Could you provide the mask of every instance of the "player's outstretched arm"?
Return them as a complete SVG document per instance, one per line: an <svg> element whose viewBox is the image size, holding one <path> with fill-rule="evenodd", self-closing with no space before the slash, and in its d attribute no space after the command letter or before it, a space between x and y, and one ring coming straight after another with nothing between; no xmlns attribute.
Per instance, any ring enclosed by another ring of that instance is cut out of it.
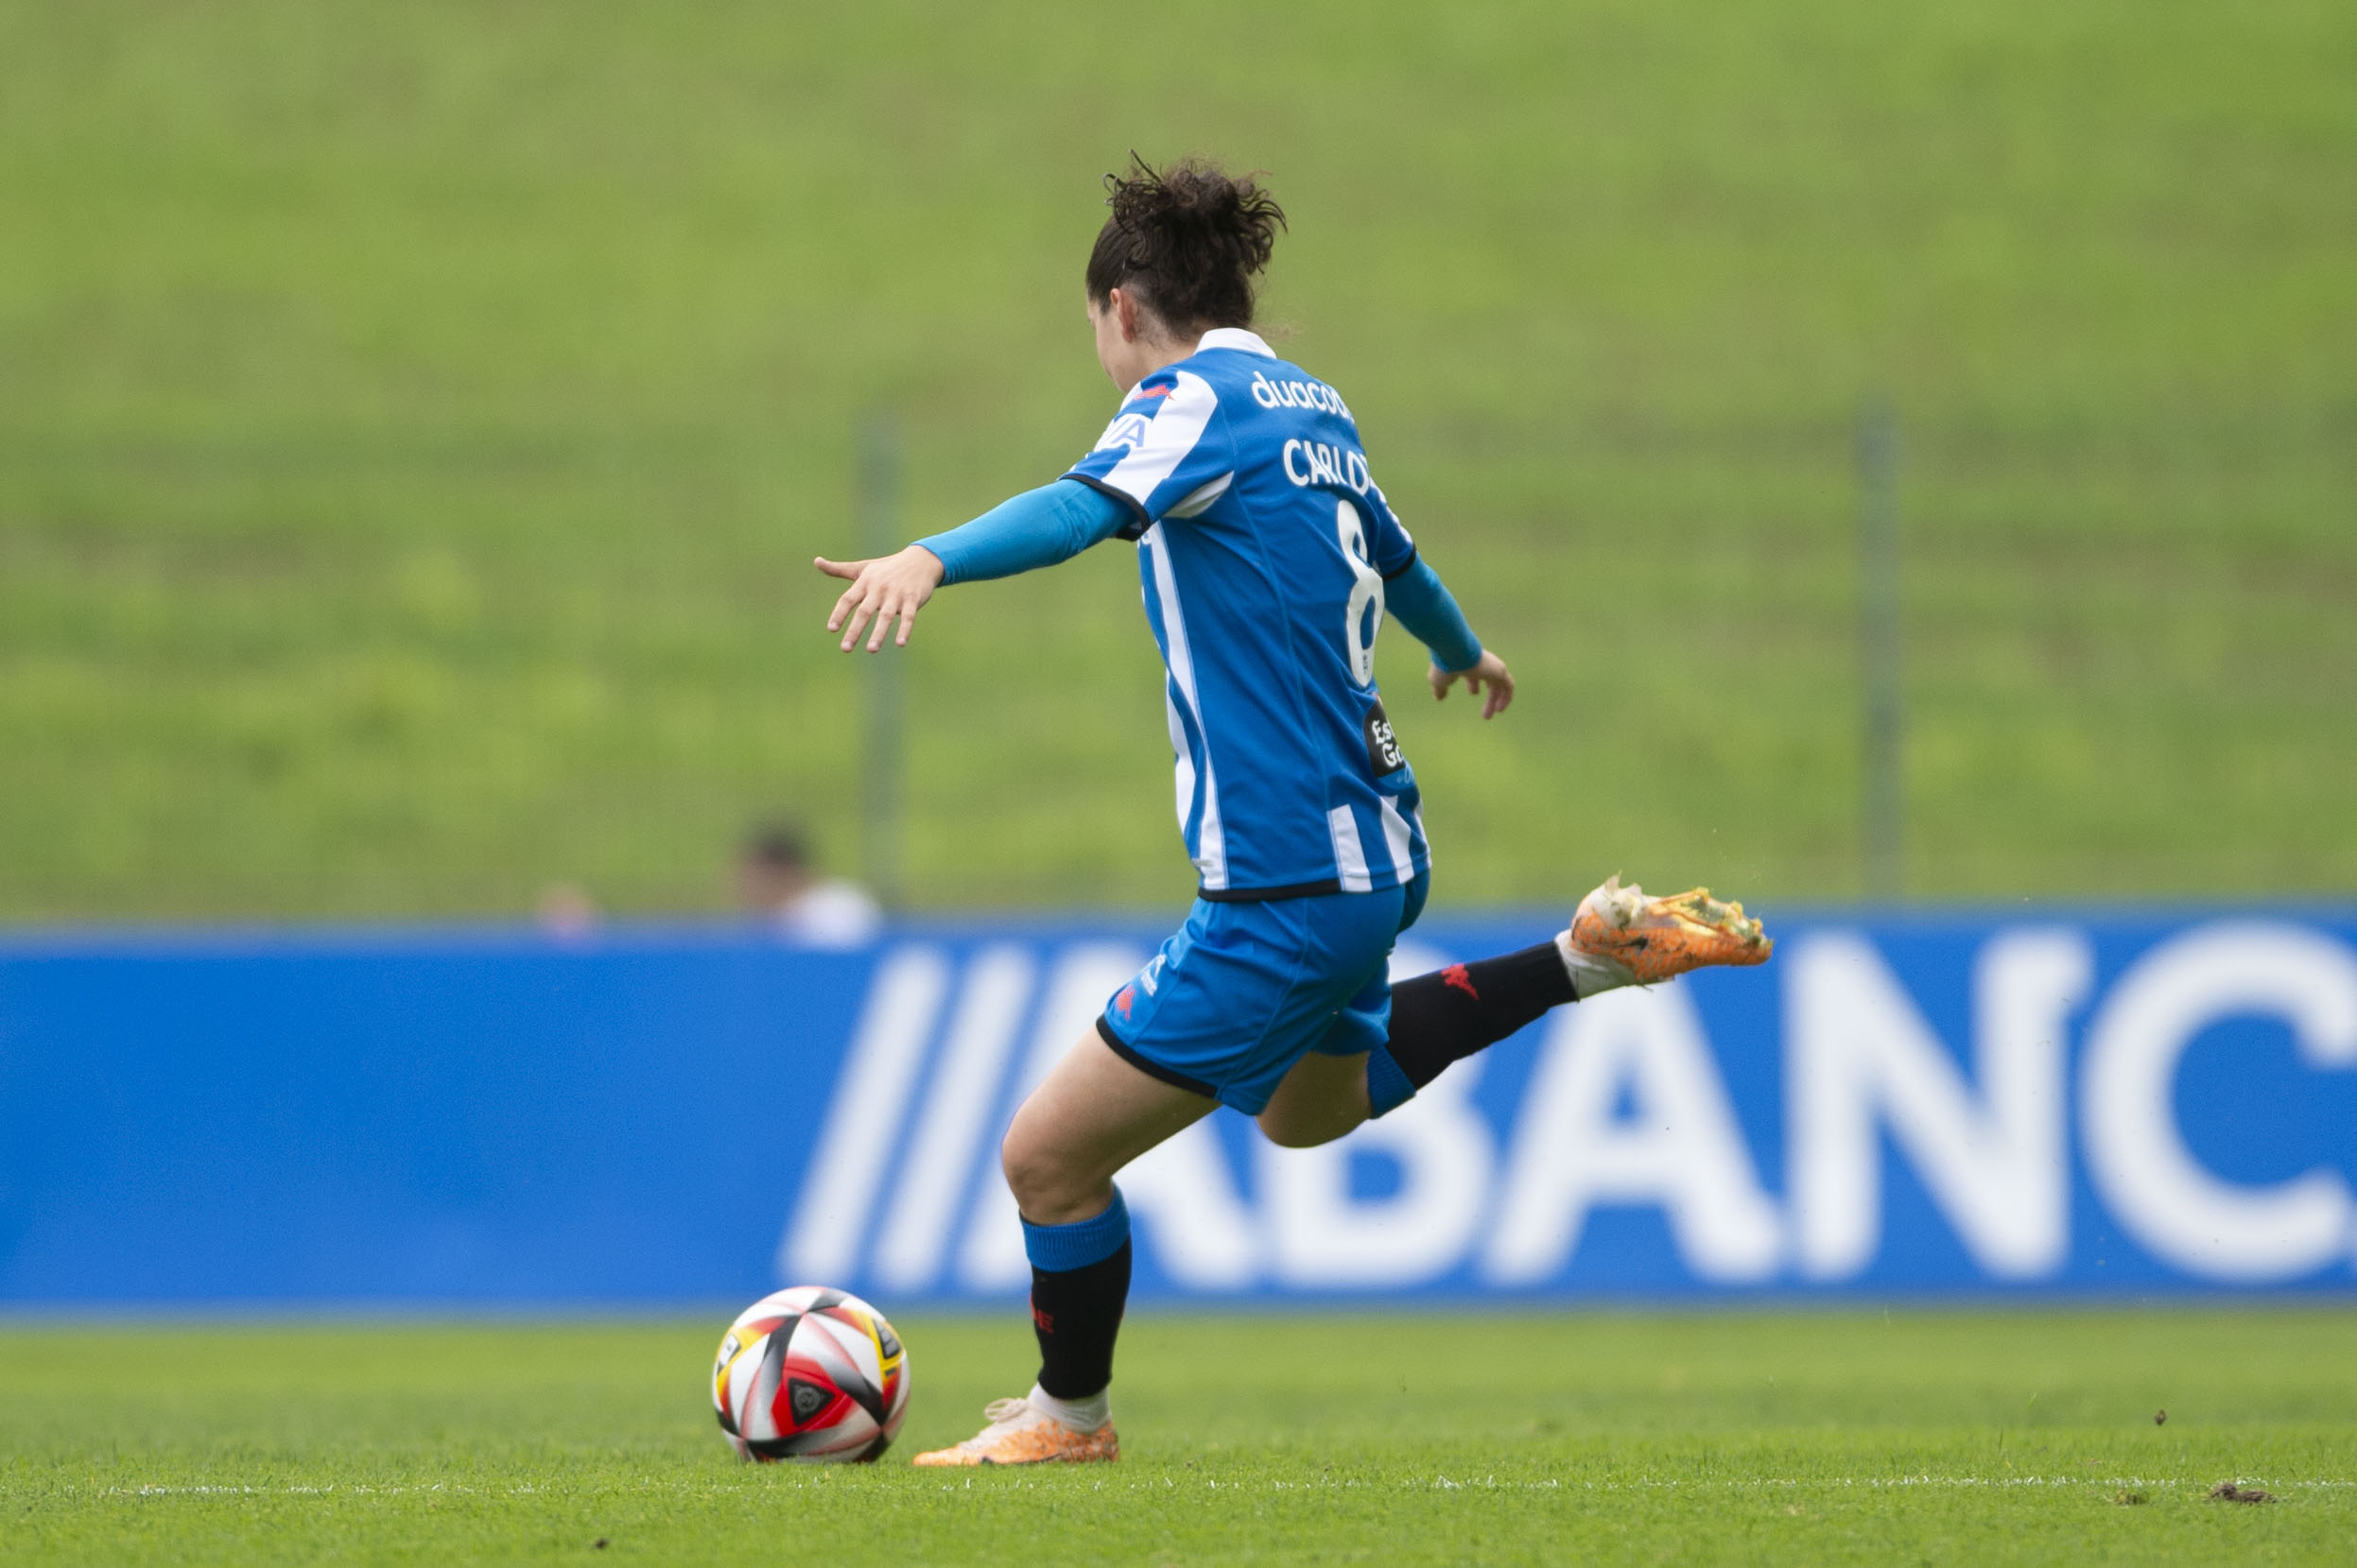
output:
<svg viewBox="0 0 2357 1568"><path fill-rule="evenodd" d="M830 631L842 630L841 649L851 651L873 618L867 651L879 651L895 618L898 622L897 646L908 644L916 614L937 587L999 577L1058 563L1119 532L1131 514L1112 498L1076 480L1061 480L1014 498L964 526L916 543L891 557L841 563L817 557L814 563L823 574L853 582L838 600L826 625Z"/></svg>
<svg viewBox="0 0 2357 1568"><path fill-rule="evenodd" d="M1429 563L1419 556L1404 570L1385 582L1385 601L1392 615L1432 652L1432 663L1428 673L1436 699L1445 699L1451 686L1462 680L1471 691L1484 695L1482 716L1486 719L1505 711L1513 699L1516 682L1503 661L1493 651L1484 649L1468 626L1460 607Z"/></svg>

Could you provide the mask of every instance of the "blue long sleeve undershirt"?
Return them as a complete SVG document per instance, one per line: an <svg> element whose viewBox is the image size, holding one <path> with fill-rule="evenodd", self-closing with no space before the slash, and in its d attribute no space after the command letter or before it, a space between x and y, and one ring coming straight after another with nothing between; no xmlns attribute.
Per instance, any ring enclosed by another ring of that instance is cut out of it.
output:
<svg viewBox="0 0 2357 1568"><path fill-rule="evenodd" d="M915 542L944 562L944 586L997 578L1057 564L1118 533L1132 520L1132 513L1110 496L1074 479L1061 480L1017 495L960 527ZM1385 600L1394 618L1430 650L1435 663L1451 672L1478 664L1483 651L1452 595L1421 557L1385 583Z"/></svg>
<svg viewBox="0 0 2357 1568"><path fill-rule="evenodd" d="M943 560L945 585L992 579L1057 564L1117 534L1131 518L1129 511L1109 496L1077 480L1063 479L1014 496L981 516L956 528L915 542Z"/></svg>
<svg viewBox="0 0 2357 1568"><path fill-rule="evenodd" d="M1428 562L1419 555L1405 571L1385 581L1385 605L1394 618L1430 651L1434 663L1444 671L1456 672L1472 668L1482 658L1482 646L1472 631L1456 600Z"/></svg>

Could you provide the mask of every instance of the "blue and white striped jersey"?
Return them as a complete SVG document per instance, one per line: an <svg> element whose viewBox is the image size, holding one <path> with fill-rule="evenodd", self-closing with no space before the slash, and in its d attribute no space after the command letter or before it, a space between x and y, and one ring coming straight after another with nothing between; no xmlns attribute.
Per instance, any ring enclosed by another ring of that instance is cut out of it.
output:
<svg viewBox="0 0 2357 1568"><path fill-rule="evenodd" d="M1429 864L1416 785L1386 719L1374 678L1374 643L1384 613L1384 581L1414 564L1416 549L1372 478L1352 415L1336 391L1279 358L1258 336L1238 328L1206 332L1194 355L1149 375L1129 392L1097 447L1066 474L1113 497L1133 512L1147 617L1166 661L1169 728L1175 754L1177 816L1205 899L1249 899L1381 888L1409 881Z"/></svg>

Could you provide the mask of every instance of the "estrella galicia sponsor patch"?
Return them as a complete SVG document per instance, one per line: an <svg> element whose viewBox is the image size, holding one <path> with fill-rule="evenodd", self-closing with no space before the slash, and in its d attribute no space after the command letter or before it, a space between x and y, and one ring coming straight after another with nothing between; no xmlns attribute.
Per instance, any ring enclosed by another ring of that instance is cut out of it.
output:
<svg viewBox="0 0 2357 1568"><path fill-rule="evenodd" d="M1381 703L1378 698L1371 704L1364 721L1364 737L1372 771L1379 778L1392 773L1406 766L1406 759Z"/></svg>

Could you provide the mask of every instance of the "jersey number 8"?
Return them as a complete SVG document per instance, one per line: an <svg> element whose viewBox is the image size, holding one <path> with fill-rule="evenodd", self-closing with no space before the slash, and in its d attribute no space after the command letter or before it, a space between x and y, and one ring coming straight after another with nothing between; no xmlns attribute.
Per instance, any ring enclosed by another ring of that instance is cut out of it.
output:
<svg viewBox="0 0 2357 1568"><path fill-rule="evenodd" d="M1355 577L1345 611L1344 641L1355 681L1361 685L1372 683L1374 673L1374 647L1384 610L1382 579L1370 560L1362 521L1354 504L1346 499L1338 501L1336 522L1339 543Z"/></svg>

